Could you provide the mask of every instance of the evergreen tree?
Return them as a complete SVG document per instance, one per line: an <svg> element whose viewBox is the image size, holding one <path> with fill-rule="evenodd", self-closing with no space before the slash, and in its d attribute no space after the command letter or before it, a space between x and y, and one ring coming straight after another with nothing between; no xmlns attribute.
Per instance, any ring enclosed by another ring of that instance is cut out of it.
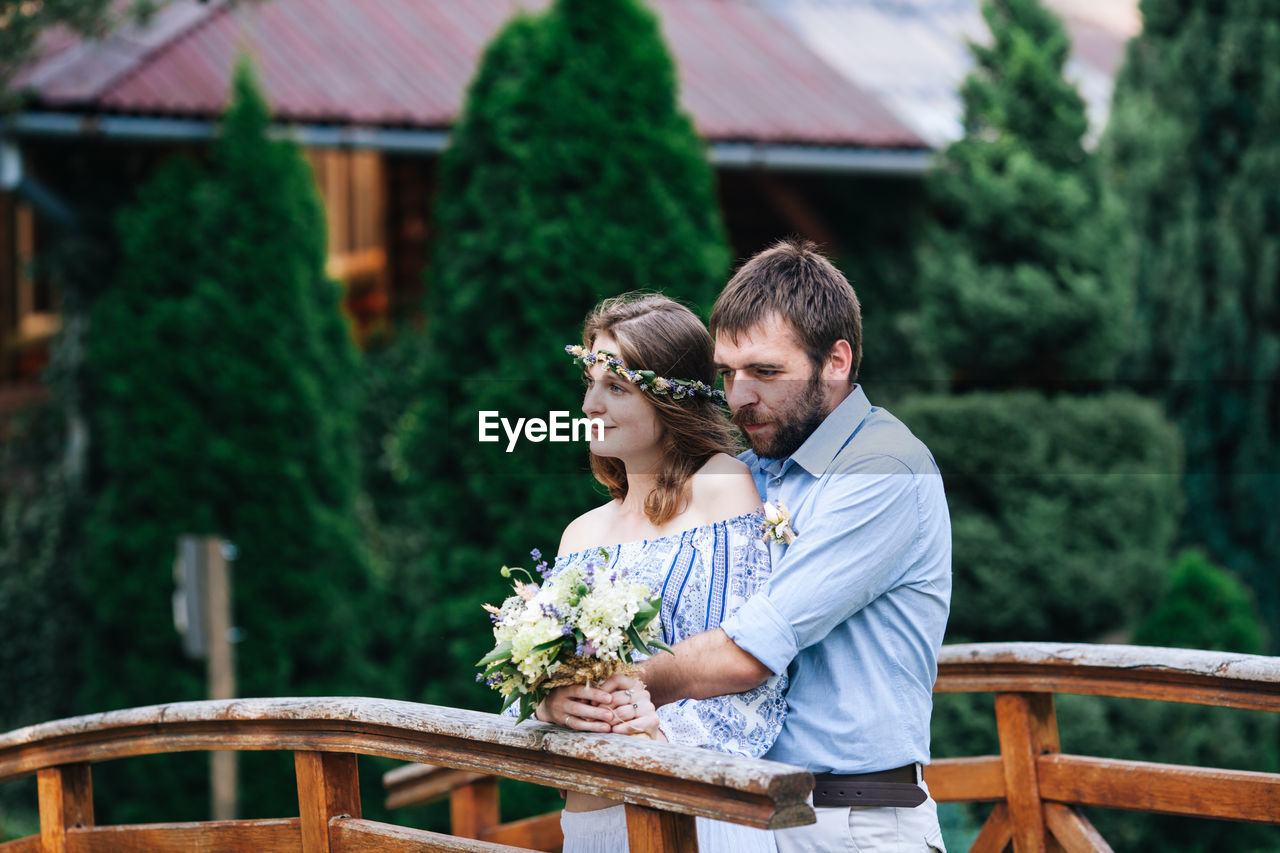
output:
<svg viewBox="0 0 1280 853"><path fill-rule="evenodd" d="M1167 567L1179 502L1180 448L1176 433L1151 405L1128 393L1082 395L1108 376L1120 355L1130 293L1112 247L1123 242L1122 229L1082 142L1087 127L1083 101L1061 75L1069 46L1062 24L1035 0L988 0L982 8L991 29L990 46L974 45L976 66L963 85L965 136L949 147L927 181L937 220L926 232L919 256L926 299L922 324L926 337L936 342L959 396L919 400L901 409L905 421L925 439L942 466L952 510L956 576L951 635L975 639L1088 639L1128 627L1154 600ZM1021 607L997 606L1008 595L1026 597ZM978 383L1016 391L973 393Z"/></svg>
<svg viewBox="0 0 1280 853"><path fill-rule="evenodd" d="M1218 650L1249 654L1260 654L1263 647L1263 632L1252 593L1237 577L1209 561L1201 551L1188 550L1180 554L1173 567L1164 593L1158 605L1145 616L1135 632L1135 643L1185 648Z"/></svg>
<svg viewBox="0 0 1280 853"><path fill-rule="evenodd" d="M293 145L267 140L268 109L246 63L236 69L232 100L207 170L180 159L163 167L119 221L123 258L119 279L94 308L89 360L102 485L91 514L84 591L91 606L81 658L85 679L79 702L84 712L202 697L202 665L182 659L170 609L175 538L184 533L225 536L238 547L233 573L235 623L245 632L237 654L239 692L246 696L381 692L379 661L367 656L374 628L377 584L361 541L355 508L359 479L352 380L357 361L338 308L337 287L324 277L324 217L308 165ZM203 765L173 761L175 777L129 763L106 769L129 781L101 788L129 794L113 819L127 819L133 807L153 816L157 801L182 814L199 807ZM244 771L242 799L249 811L284 814L291 806L277 775Z"/></svg>
<svg viewBox="0 0 1280 853"><path fill-rule="evenodd" d="M977 64L962 86L964 136L947 148L926 180L936 222L927 230L918 261L925 300L923 332L960 380L984 385L1049 387L1064 380L1108 379L1117 355L1132 290L1116 269L1119 222L1081 142L1088 126L1082 99L1062 75L1070 44L1060 21L1036 0L989 0L981 7L992 32L991 46L971 45Z"/></svg>
<svg viewBox="0 0 1280 853"><path fill-rule="evenodd" d="M1135 255L1140 332L1127 365L1133 377L1149 383L1187 437L1187 511L1184 540L1202 547L1253 587L1268 625L1272 651L1280 635L1280 528L1271 515L1275 495L1280 493L1280 204L1277 200L1280 167L1280 9L1266 0L1231 2L1143 0L1144 31L1132 43L1117 84L1112 119L1104 145L1109 170L1138 239Z"/></svg>
<svg viewBox="0 0 1280 853"><path fill-rule="evenodd" d="M500 565L527 563L531 547L553 554L562 528L577 515L604 501L588 475L585 443L521 443L507 454L507 441L477 442L478 412L489 410L508 418L541 417L556 409L580 416L581 379L561 347L578 342L582 319L598 299L635 289L657 289L697 306L707 306L727 274L729 256L714 200L712 175L689 119L677 110L675 72L654 16L637 0L558 0L544 14L516 16L487 49L441 165L441 187L437 203L438 248L428 273L432 361L420 406L405 419L399 443L420 525L429 531L423 562L395 584L419 603L405 640L419 652L411 666L413 698L495 710L495 696L473 682L475 662L491 642L480 603L503 596Z"/></svg>

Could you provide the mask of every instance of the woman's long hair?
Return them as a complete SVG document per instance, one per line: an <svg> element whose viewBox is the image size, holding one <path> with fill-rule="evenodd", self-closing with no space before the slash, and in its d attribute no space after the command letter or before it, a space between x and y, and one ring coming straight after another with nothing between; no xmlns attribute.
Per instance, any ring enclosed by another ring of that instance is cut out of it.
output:
<svg viewBox="0 0 1280 853"><path fill-rule="evenodd" d="M658 376L673 379L699 380L713 387L715 375L712 338L703 323L686 307L662 295L630 293L603 301L588 315L583 328L583 345L593 351L596 338L605 334L617 342L624 365L633 370L652 370ZM668 396L641 391L647 401L655 408L661 431L662 466L655 489L645 498L644 509L650 522L659 527L689 506L691 476L715 454L738 452L734 429L720 401L700 396L675 400ZM591 454L591 471L615 499L624 499L628 490L625 467L619 459Z"/></svg>

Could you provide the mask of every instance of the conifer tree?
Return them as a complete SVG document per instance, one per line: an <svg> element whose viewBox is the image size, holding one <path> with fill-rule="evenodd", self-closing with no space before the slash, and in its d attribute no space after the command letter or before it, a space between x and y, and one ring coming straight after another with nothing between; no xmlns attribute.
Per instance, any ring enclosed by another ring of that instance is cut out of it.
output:
<svg viewBox="0 0 1280 853"><path fill-rule="evenodd" d="M983 385L1047 387L1066 380L1107 379L1114 365L1130 299L1130 286L1115 270L1117 243L1123 232L1082 142L1087 126L1083 100L1062 75L1070 44L1061 22L1037 0L989 0L981 7L992 34L991 45L972 44L976 65L962 86L964 136L947 148L926 181L935 216L918 257L926 311L923 332L961 381Z"/></svg>
<svg viewBox="0 0 1280 853"><path fill-rule="evenodd" d="M1187 437L1185 541L1200 546L1253 587L1269 628L1271 653L1280 641L1280 533L1272 507L1280 488L1280 208L1275 189L1280 179L1280 9L1265 0L1230 2L1143 0L1144 31L1132 42L1116 88L1112 120L1104 144L1108 169L1139 242L1135 252L1139 330L1125 372L1152 388Z"/></svg>
<svg viewBox="0 0 1280 853"><path fill-rule="evenodd" d="M336 285L325 277L324 217L309 167L294 146L266 138L269 113L247 63L236 69L231 102L207 169L179 159L164 166L119 221L123 257L118 281L94 306L88 365L92 382L101 492L94 499L83 588L92 610L84 629L82 711L203 697L203 664L183 659L170 608L175 538L184 533L224 536L237 546L233 575L235 624L245 632L237 653L239 693L251 696L381 692L378 661L367 656L374 627L376 583L359 536L354 505L359 481L351 381L356 358L338 308ZM177 818L202 802L190 788L200 776L157 778L154 772L122 765L124 807L153 811L157 802L171 804ZM245 771L243 799L249 810L288 808L277 781Z"/></svg>
<svg viewBox="0 0 1280 853"><path fill-rule="evenodd" d="M1087 123L1083 101L1061 74L1070 45L1060 21L1036 0L987 0L982 8L991 30L989 46L973 45L976 64L963 86L965 136L949 147L927 180L936 215L919 251L925 295L923 328L954 377L952 396L914 402L901 413L933 450L948 480L957 571L951 632L972 639L1088 639L1129 626L1156 598L1176 527L1179 445L1176 433L1148 402L1125 392L1083 396L1109 375L1120 355L1132 287L1124 279L1115 246L1123 243L1122 228L1083 143ZM994 608L1001 597L1026 593L1024 606ZM1130 482L1121 474L1153 476ZM1116 574L1102 567L1124 565Z"/></svg>
<svg viewBox="0 0 1280 853"><path fill-rule="evenodd" d="M515 17L487 48L441 166L441 187L437 203L438 247L427 277L430 292L429 335L433 354L422 405L407 419L402 444L413 493L422 497L419 517L430 532L427 555L411 580L396 584L421 600L414 631L448 638L443 650L422 643L421 658L414 667L414 698L494 709L493 696L473 682L473 665L490 640L480 602L502 596L501 564L528 564L531 547L553 555L561 530L572 518L606 500L591 482L585 443L519 442L509 454L505 435L496 443L478 443L478 412L495 411L512 420L562 411L580 417L582 380L562 346L578 342L583 317L599 299L637 289L655 289L704 310L727 276L729 256L714 197L712 174L689 119L677 109L675 72L654 16L638 0L557 0L545 13Z"/></svg>

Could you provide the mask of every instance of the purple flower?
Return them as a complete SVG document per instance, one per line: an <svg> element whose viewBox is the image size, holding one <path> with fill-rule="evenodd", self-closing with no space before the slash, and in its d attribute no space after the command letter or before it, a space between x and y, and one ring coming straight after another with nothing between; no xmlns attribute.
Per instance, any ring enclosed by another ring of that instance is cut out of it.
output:
<svg viewBox="0 0 1280 853"><path fill-rule="evenodd" d="M589 640L585 640L577 646L576 653L580 656L595 656L600 650Z"/></svg>

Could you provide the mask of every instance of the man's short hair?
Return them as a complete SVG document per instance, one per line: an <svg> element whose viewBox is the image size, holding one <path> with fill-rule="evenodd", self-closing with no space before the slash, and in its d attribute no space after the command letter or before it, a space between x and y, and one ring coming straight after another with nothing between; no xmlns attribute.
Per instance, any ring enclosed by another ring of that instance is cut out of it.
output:
<svg viewBox="0 0 1280 853"><path fill-rule="evenodd" d="M820 368L837 340L847 340L852 350L850 382L856 381L862 355L860 305L853 289L845 277L812 241L790 238L781 241L753 256L742 265L717 299L710 320L712 334L728 336L732 340L775 313L789 324L812 363Z"/></svg>

